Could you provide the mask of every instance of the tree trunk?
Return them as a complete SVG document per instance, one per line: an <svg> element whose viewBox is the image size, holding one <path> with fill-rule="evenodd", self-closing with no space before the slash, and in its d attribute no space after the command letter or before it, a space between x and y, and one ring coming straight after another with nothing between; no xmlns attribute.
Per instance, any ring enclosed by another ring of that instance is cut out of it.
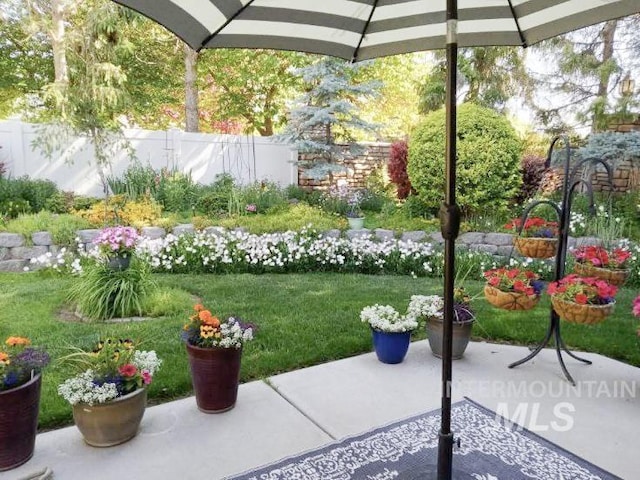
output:
<svg viewBox="0 0 640 480"><path fill-rule="evenodd" d="M190 132L199 132L199 126L198 97L197 76L197 61L198 53L192 49L186 44L184 44L185 76L185 131Z"/></svg>
<svg viewBox="0 0 640 480"><path fill-rule="evenodd" d="M61 84L68 84L68 72L65 48L65 15L66 11L65 0L51 0L51 6L52 24L50 33L54 64L54 68L55 82Z"/></svg>
<svg viewBox="0 0 640 480"><path fill-rule="evenodd" d="M613 59L615 35L618 22L616 19L606 22L600 35L603 45L602 56L600 66L602 70L599 79L598 89L596 101L602 111L597 111L593 113L591 131L595 132L602 129L603 126L606 130L606 125L602 125L603 119L602 115L607 103L608 91L609 83L612 71L607 64Z"/></svg>

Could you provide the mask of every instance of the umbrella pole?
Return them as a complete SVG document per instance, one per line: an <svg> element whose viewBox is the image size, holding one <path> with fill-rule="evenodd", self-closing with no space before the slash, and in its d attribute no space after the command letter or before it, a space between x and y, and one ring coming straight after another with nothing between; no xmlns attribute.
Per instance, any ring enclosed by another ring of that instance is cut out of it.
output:
<svg viewBox="0 0 640 480"><path fill-rule="evenodd" d="M439 435L437 475L437 480L452 480L452 459L454 439L451 429L451 391L452 369L452 331L454 311L453 306L455 270L455 240L459 233L460 219L460 212L455 200L456 168L456 103L457 59L457 21L458 15L457 0L447 0L447 43L446 47L447 67L446 94L446 131L445 200L440 210L441 229L444 240L444 313L443 332L441 428Z"/></svg>

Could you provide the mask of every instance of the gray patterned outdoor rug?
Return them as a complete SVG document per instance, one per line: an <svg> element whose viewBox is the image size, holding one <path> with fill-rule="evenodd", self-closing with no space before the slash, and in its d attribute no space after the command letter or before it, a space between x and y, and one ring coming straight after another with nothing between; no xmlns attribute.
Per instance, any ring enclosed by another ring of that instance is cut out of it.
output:
<svg viewBox="0 0 640 480"><path fill-rule="evenodd" d="M394 423L354 437L350 437L323 447L229 478L229 480L394 480L406 480L435 478L435 466L437 462L438 434L440 426L440 411L436 410ZM452 429L461 442L460 448L454 447L454 478L478 480L622 480L529 431L506 421L491 411L466 398L452 406Z"/></svg>

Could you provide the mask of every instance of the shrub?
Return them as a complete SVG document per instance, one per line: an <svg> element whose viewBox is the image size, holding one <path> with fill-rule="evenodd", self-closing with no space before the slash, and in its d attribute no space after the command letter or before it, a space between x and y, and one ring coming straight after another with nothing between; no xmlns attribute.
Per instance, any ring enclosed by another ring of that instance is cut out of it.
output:
<svg viewBox="0 0 640 480"><path fill-rule="evenodd" d="M29 206L29 210L20 209L20 213L25 213L29 211L38 212L44 209L46 201L58 191L57 187L52 181L46 180L33 180L26 176L15 179L7 178L9 179L0 178L0 205L9 201L18 202L24 206L26 201Z"/></svg>
<svg viewBox="0 0 640 480"><path fill-rule="evenodd" d="M26 214L31 212L31 207L28 201L18 198L14 200L7 200L0 202L0 215L12 219L16 218L22 214Z"/></svg>
<svg viewBox="0 0 640 480"><path fill-rule="evenodd" d="M487 206L496 209L505 209L519 191L522 181L519 165L521 142L507 119L491 110L471 104L464 104L459 107L457 121L458 128L457 157L458 202L466 214ZM411 183L421 199L430 209L437 210L443 198L445 157L445 110L441 109L428 115L416 129L410 141L409 150L408 172Z"/></svg>
<svg viewBox="0 0 640 480"><path fill-rule="evenodd" d="M523 203L533 198L539 190L544 177L547 170L544 165L546 158L534 155L526 155L521 159L522 179L523 181L521 190L517 197L518 203Z"/></svg>
<svg viewBox="0 0 640 480"><path fill-rule="evenodd" d="M122 195L114 195L91 206L89 209L75 212L76 215L87 220L92 226L97 227L120 224L137 227L157 225L157 220L161 217L161 207L154 201L147 197L143 198L138 201L129 201Z"/></svg>
<svg viewBox="0 0 640 480"><path fill-rule="evenodd" d="M287 203L287 198L285 193L276 183L265 181L260 182L256 182L250 185L239 188L238 195L241 207L244 209L247 205L255 205L257 213L266 213L271 209Z"/></svg>
<svg viewBox="0 0 640 480"><path fill-rule="evenodd" d="M196 210L207 215L218 215L228 213L229 203L235 184L234 178L229 174L217 174L212 185L210 185L203 188L196 203Z"/></svg>
<svg viewBox="0 0 640 480"><path fill-rule="evenodd" d="M411 182L407 173L408 153L408 145L406 141L399 141L392 144L390 156L388 164L388 171L390 179L396 186L397 198L404 199L408 197L412 190Z"/></svg>

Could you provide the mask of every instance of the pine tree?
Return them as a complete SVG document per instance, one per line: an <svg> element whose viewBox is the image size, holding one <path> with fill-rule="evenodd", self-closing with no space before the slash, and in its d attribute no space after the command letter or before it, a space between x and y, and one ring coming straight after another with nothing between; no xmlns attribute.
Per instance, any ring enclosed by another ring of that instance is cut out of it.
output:
<svg viewBox="0 0 640 480"><path fill-rule="evenodd" d="M355 132L360 131L375 131L376 126L359 118L357 111L359 103L377 95L382 85L379 81L358 82L357 74L364 64L348 64L343 60L330 57L324 57L316 63L296 70L296 74L300 75L305 85L306 93L295 102L297 106L290 111L288 122L284 132L275 138L279 141L289 143L295 146L300 153L309 154L310 159L300 163L307 169L305 174L312 178L321 179L346 169L335 162L356 156L362 152L362 148L355 144Z"/></svg>

